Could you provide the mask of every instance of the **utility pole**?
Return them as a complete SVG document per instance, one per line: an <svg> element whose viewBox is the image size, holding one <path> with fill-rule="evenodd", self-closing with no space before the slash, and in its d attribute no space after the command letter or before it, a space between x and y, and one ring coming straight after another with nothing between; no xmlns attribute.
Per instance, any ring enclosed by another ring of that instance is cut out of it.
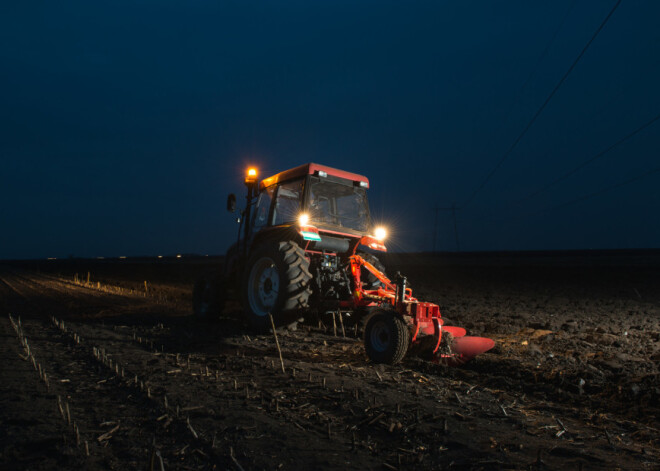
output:
<svg viewBox="0 0 660 471"><path fill-rule="evenodd" d="M433 241L433 252L435 253L437 250L436 242L437 238L438 224L438 213L441 208L439 208L437 204L433 207L435 215L434 220Z"/></svg>
<svg viewBox="0 0 660 471"><path fill-rule="evenodd" d="M433 237L433 251L436 252L436 243L438 227L438 213L440 210L445 211L451 211L453 221L455 237L456 249L457 252L460 252L459 233L458 235L456 212L461 207L457 207L453 202L451 207L440 207L436 204L433 209L435 214L434 226Z"/></svg>
<svg viewBox="0 0 660 471"><path fill-rule="evenodd" d="M457 227L456 212L456 208L457 210L455 203L453 203L451 207L452 215L454 224L454 228L456 245L457 252L460 252L460 248L458 232Z"/></svg>

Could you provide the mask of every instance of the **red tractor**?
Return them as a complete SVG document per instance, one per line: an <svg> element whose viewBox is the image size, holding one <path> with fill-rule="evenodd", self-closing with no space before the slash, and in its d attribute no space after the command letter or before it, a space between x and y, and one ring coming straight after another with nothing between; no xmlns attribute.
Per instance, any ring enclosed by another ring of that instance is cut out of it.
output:
<svg viewBox="0 0 660 471"><path fill-rule="evenodd" d="M493 347L493 339L465 336L466 329L444 325L438 305L415 299L405 277L398 274L393 281L385 275L383 266L375 256L364 250L385 251L386 229L372 226L367 199L368 179L363 176L310 162L259 181L256 169L249 169L245 179L247 190L247 203L238 220L240 224L238 241L228 250L222 273L208 276L196 283L194 291L194 312L201 317L210 317L218 314L231 294L240 299L244 313L252 327L262 332L270 327L269 313L277 326L290 323L305 313L323 314L329 312L347 313L358 321L363 320L365 350L371 360L378 363L398 363L411 348L432 360L454 363L461 363ZM227 201L228 211L236 211L236 198L232 193Z"/></svg>

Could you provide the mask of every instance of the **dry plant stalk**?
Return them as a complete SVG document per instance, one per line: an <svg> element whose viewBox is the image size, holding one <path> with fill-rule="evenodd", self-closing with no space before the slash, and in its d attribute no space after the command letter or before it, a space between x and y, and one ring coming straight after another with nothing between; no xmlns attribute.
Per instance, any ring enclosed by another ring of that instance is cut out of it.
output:
<svg viewBox="0 0 660 471"><path fill-rule="evenodd" d="M64 411L61 400L61 396L59 394L57 397L58 404L58 408L62 417L63 420L66 420L65 412Z"/></svg>
<svg viewBox="0 0 660 471"><path fill-rule="evenodd" d="M345 338L346 336L345 329L343 321L343 316L340 310L339 312L339 316L340 324L342 332L342 337Z"/></svg>
<svg viewBox="0 0 660 471"><path fill-rule="evenodd" d="M269 317L271 324L273 332L274 337L280 360L282 372L285 373L285 368L284 364L281 350L278 339L274 322L273 318L271 313L269 313Z"/></svg>
<svg viewBox="0 0 660 471"><path fill-rule="evenodd" d="M337 336L337 332L336 315L334 311L332 312L333 324L333 332L335 338Z"/></svg>
<svg viewBox="0 0 660 471"><path fill-rule="evenodd" d="M98 437L97 440L99 442L110 439L112 436L112 434L118 430L120 426L119 422L114 428Z"/></svg>
<svg viewBox="0 0 660 471"><path fill-rule="evenodd" d="M161 454L159 450L157 450L156 453L157 458L159 459L160 471L165 471L165 469L163 459Z"/></svg>
<svg viewBox="0 0 660 471"><path fill-rule="evenodd" d="M193 435L195 439L198 439L198 435L194 429L193 428L190 422L189 417L188 417L186 421L187 425L189 429Z"/></svg>
<svg viewBox="0 0 660 471"><path fill-rule="evenodd" d="M240 464L237 460L234 455L233 447L230 447L230 457L235 466L240 470L238 471L244 471L243 467Z"/></svg>

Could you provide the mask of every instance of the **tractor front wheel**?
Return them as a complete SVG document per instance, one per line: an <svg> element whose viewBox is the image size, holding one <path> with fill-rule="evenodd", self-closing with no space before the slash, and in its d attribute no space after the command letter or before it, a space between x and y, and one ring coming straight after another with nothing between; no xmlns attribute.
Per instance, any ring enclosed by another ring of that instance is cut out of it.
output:
<svg viewBox="0 0 660 471"><path fill-rule="evenodd" d="M304 251L295 242L289 241L274 243L269 243L256 248L246 264L243 282L243 304L248 320L254 329L260 332L265 332L270 327L269 312L273 316L276 326L293 321L300 311L309 307L309 298L311 294L310 282L312 278Z"/></svg>
<svg viewBox="0 0 660 471"><path fill-rule="evenodd" d="M404 357L411 343L411 335L408 328L396 312L379 308L373 310L371 315L367 318L364 334L364 338L365 350L369 359L375 363L395 364L401 361Z"/></svg>

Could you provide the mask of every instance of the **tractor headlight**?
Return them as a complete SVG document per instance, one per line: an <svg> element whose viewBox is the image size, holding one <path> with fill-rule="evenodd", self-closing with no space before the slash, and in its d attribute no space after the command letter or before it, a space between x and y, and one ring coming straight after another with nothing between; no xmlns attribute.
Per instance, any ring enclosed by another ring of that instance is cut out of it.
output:
<svg viewBox="0 0 660 471"><path fill-rule="evenodd" d="M384 227L380 226L375 228L374 233L374 237L379 241L383 241L387 236L387 231Z"/></svg>
<svg viewBox="0 0 660 471"><path fill-rule="evenodd" d="M305 226L307 225L309 221L309 216L305 213L299 214L298 221L301 226Z"/></svg>

